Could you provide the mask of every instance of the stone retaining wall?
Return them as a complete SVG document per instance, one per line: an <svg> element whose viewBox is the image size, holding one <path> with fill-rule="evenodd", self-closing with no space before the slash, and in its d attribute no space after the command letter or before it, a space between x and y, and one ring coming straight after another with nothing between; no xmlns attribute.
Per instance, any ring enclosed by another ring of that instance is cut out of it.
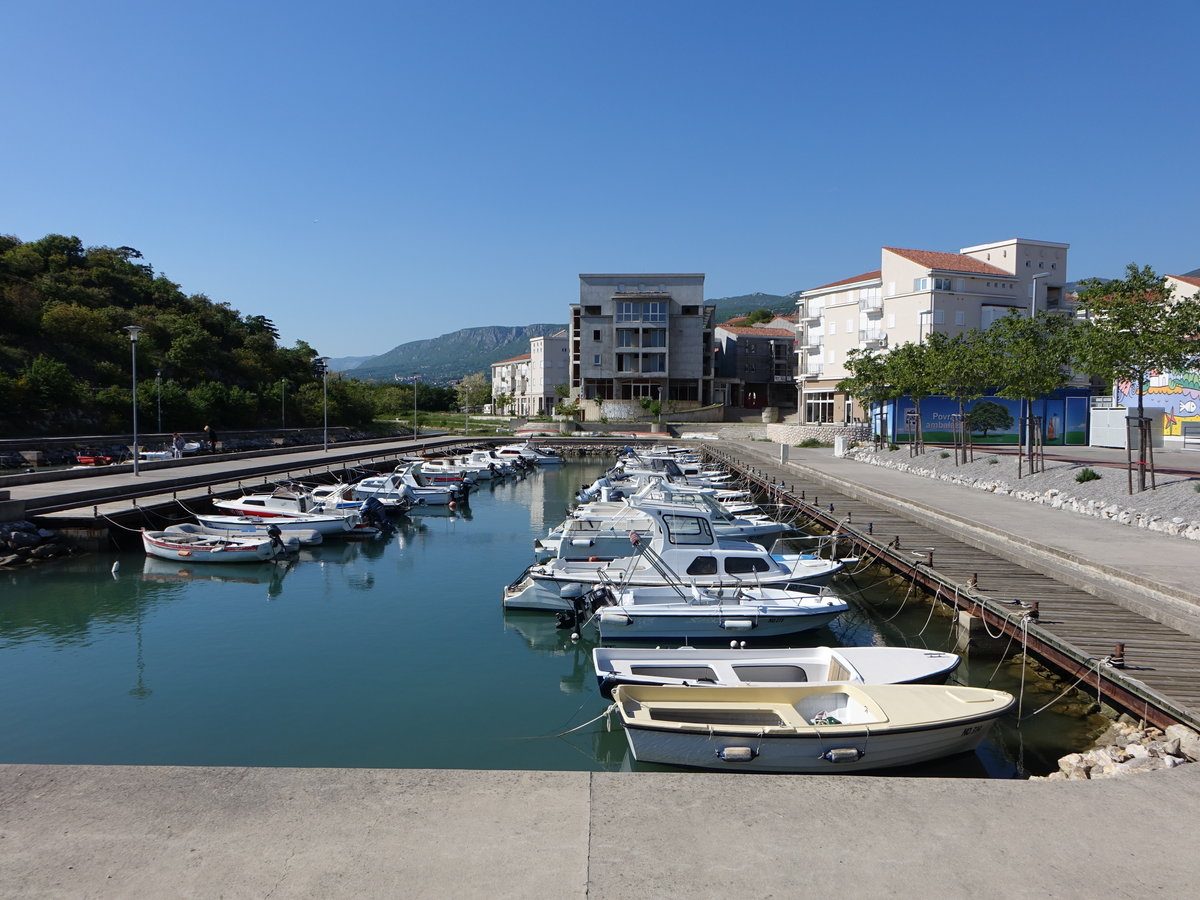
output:
<svg viewBox="0 0 1200 900"><path fill-rule="evenodd" d="M781 423L766 425L766 436L771 440L782 444L797 445L807 440L814 439L826 444L832 445L835 437L842 436L851 441L866 441L872 437L869 424L851 424L847 425L825 424L821 425L811 424L791 424Z"/></svg>

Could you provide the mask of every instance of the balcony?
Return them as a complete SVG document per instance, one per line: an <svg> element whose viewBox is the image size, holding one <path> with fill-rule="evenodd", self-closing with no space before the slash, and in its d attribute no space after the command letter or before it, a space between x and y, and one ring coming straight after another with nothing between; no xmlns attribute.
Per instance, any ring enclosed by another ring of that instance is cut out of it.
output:
<svg viewBox="0 0 1200 900"><path fill-rule="evenodd" d="M859 341L862 346L869 348L877 348L887 346L888 339L885 331L877 329L865 329L859 331Z"/></svg>
<svg viewBox="0 0 1200 900"><path fill-rule="evenodd" d="M805 307L799 309L798 314L799 321L815 322L821 319L823 311L823 307L816 307L811 310Z"/></svg>
<svg viewBox="0 0 1200 900"><path fill-rule="evenodd" d="M803 349L806 348L820 348L823 344L823 335L817 335L807 334L800 338L798 346Z"/></svg>
<svg viewBox="0 0 1200 900"><path fill-rule="evenodd" d="M873 298L865 298L859 300L859 310L872 317L882 316L883 310L883 301L881 297L875 297Z"/></svg>

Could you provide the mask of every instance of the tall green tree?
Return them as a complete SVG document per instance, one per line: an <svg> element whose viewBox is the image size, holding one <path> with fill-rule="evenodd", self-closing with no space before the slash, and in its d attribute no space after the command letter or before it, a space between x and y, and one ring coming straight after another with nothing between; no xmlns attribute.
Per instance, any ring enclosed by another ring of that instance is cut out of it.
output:
<svg viewBox="0 0 1200 900"><path fill-rule="evenodd" d="M857 400L867 411L872 420L872 432L876 442L883 440L883 404L897 396L897 390L891 385L885 356L872 349L855 349L848 352L844 365L850 376L838 382L836 390L844 392Z"/></svg>
<svg viewBox="0 0 1200 900"><path fill-rule="evenodd" d="M1158 372L1191 370L1197 368L1200 351L1200 301L1194 298L1175 299L1163 276L1158 276L1150 266L1139 267L1131 261L1123 279L1089 279L1081 282L1077 298L1084 317L1074 335L1074 353L1077 367L1085 373L1111 381L1126 381L1137 391L1139 419L1144 418L1144 392L1149 375Z"/></svg>
<svg viewBox="0 0 1200 900"><path fill-rule="evenodd" d="M916 429L913 440L915 451L924 447L924 434L921 401L937 391L938 387L937 375L933 365L933 358L928 344L908 342L895 348L885 356L888 379L899 396L907 396L913 401L916 419Z"/></svg>
<svg viewBox="0 0 1200 900"><path fill-rule="evenodd" d="M969 436L974 424L967 425L969 419L965 407L966 403L980 397L994 386L994 369L989 358L989 346L981 331L973 330L952 336L942 332L932 332L927 339L930 371L936 392L944 394L957 402L960 422L964 423L961 442L964 455L968 452ZM956 441L956 464L959 460L958 452L959 446Z"/></svg>
<svg viewBox="0 0 1200 900"><path fill-rule="evenodd" d="M1033 444L1032 412L1035 400L1066 387L1072 376L1071 366L1073 345L1070 320L1061 315L1043 312L1031 317L1015 310L993 323L983 334L987 349L988 362L999 386L997 393L1003 398L1021 400L1026 434L1022 452L1018 457L1018 475L1024 459L1028 457L1031 467L1037 464Z"/></svg>

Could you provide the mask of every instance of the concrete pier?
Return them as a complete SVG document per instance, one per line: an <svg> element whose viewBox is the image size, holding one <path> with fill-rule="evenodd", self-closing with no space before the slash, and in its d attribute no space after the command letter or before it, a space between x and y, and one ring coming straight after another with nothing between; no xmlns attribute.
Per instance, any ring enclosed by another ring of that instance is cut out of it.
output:
<svg viewBox="0 0 1200 900"><path fill-rule="evenodd" d="M833 776L474 771L0 766L0 897L494 898L861 897L977 898L1182 896L1193 892L1194 864L1189 826L1200 809L1200 765L1114 781L1044 782Z"/></svg>

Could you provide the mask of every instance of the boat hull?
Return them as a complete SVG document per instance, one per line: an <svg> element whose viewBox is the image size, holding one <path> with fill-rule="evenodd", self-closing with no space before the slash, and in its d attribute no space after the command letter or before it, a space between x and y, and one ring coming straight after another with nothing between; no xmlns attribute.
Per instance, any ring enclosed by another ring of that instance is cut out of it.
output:
<svg viewBox="0 0 1200 900"><path fill-rule="evenodd" d="M274 547L269 539L258 541L228 541L221 539L178 539L156 533L142 532L144 552L161 559L183 561L191 563L255 563L267 561L285 555L285 549Z"/></svg>
<svg viewBox="0 0 1200 900"><path fill-rule="evenodd" d="M633 755L639 761L711 770L811 774L870 771L916 764L975 750L987 735L994 721L1014 706L1014 698L1005 692L976 688L917 685L852 685L842 684L771 688L739 687L668 687L618 686L612 695Z"/></svg>

